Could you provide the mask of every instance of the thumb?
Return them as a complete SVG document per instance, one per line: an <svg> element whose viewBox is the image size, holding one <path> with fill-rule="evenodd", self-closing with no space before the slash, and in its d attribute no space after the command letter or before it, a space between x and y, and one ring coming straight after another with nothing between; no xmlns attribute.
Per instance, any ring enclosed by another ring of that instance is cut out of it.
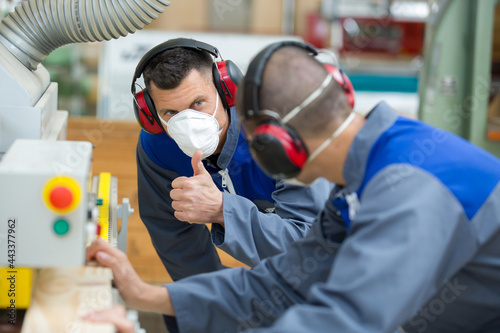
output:
<svg viewBox="0 0 500 333"><path fill-rule="evenodd" d="M192 158L192 167L194 172L194 176L205 174L208 174L201 160L201 158L203 153L201 150L197 150L199 151L196 151Z"/></svg>

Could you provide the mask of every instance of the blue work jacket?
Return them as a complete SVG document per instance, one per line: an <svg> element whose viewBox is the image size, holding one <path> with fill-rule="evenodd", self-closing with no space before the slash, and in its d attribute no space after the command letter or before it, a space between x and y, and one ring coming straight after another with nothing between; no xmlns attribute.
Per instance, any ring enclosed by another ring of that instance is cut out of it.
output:
<svg viewBox="0 0 500 333"><path fill-rule="evenodd" d="M265 260L251 270L229 269L188 278L166 286L175 310L179 332L250 332L254 333L303 332L361 332L365 333L396 332L426 333L461 332L500 332L500 160L459 137L421 122L399 116L385 103L381 103L370 112L364 125L353 140L344 165L345 186L334 189L320 217L306 237L294 243L283 253Z"/></svg>

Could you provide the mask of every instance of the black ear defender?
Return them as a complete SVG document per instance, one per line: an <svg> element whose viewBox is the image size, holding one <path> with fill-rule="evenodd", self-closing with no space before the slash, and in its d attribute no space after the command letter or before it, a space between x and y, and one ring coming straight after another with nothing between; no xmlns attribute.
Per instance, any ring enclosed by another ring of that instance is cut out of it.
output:
<svg viewBox="0 0 500 333"><path fill-rule="evenodd" d="M249 145L253 157L264 171L273 178L278 180L292 178L298 175L308 158L309 154L303 141L297 133L281 119L277 113L271 110L262 110L259 106L259 91L261 87L263 72L268 61L274 52L281 48L290 46L304 49L314 58L320 52L310 44L293 41L285 41L272 44L257 54L250 64L246 75L242 83L244 87L243 104L243 114L245 119L250 120L265 116L266 120L259 123L253 133ZM330 64L323 64L334 80L345 90L349 104L353 107L355 98L353 86L346 74L337 67ZM326 80L324 84L330 82Z"/></svg>
<svg viewBox="0 0 500 333"><path fill-rule="evenodd" d="M212 55L215 59L220 58L222 59L214 62L212 70L214 84L225 108L228 109L235 105L235 98L238 84L244 75L239 69L230 59L223 61L217 48L206 43L191 39L183 38L177 38L162 43L153 48L145 54L136 67L131 87L131 92L134 99L134 112L139 125L147 132L151 134L157 134L165 132L151 97L146 89L136 92L136 81L142 74L147 65L153 58L167 50L179 47L189 48L207 52Z"/></svg>

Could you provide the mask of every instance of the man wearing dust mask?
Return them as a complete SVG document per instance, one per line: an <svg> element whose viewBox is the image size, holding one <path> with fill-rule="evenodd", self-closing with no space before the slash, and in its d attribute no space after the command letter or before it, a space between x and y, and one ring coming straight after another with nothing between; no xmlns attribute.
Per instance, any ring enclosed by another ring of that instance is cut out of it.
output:
<svg viewBox="0 0 500 333"><path fill-rule="evenodd" d="M277 181L265 174L252 158L234 107L234 97L241 74L233 62L221 60L216 47L197 41L181 38L163 43L148 52L138 65L136 76L143 75L146 89L136 96L146 98L144 104L136 99L138 118L147 106L157 120L154 124L160 133L153 134L146 128L141 132L137 148L139 204L140 215L150 234L154 247L172 278L177 280L191 275L223 269L214 245L252 268L265 258L281 253L291 243L305 236L315 218L323 206L331 189L331 184L323 180L310 187L301 187ZM211 231L205 226L212 223Z"/></svg>

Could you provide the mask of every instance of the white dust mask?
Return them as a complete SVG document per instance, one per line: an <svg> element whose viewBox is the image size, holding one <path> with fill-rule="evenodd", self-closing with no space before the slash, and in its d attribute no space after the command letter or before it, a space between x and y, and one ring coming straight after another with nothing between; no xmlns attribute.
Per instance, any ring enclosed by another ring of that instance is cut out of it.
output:
<svg viewBox="0 0 500 333"><path fill-rule="evenodd" d="M219 102L219 96L216 92L216 106L213 115L208 114L191 109L187 109L180 112L171 118L168 122L160 117L160 119L167 128L168 133L174 140L182 151L191 158L197 150L203 151L202 159L212 155L218 146L219 140L219 136L222 131L215 117Z"/></svg>

